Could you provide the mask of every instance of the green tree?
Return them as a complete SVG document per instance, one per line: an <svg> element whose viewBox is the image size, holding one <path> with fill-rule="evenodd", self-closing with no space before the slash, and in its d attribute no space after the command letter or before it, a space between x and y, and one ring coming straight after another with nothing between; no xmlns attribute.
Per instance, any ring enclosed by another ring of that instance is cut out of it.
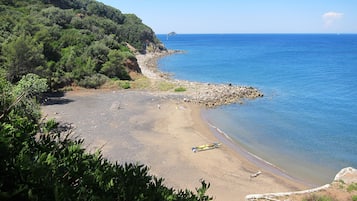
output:
<svg viewBox="0 0 357 201"><path fill-rule="evenodd" d="M12 110L16 111L16 113L29 118L30 119L38 119L40 116L40 111L39 106L36 102L36 96L46 91L47 91L47 79L42 79L37 75L31 73L22 77L22 79L18 82L16 86L12 87L5 81L3 79L1 84L2 88L1 93L2 91L2 97L5 98L2 103L3 108L1 113L0 118L5 116Z"/></svg>
<svg viewBox="0 0 357 201"><path fill-rule="evenodd" d="M127 75L130 68L124 67L126 59L125 52L131 51L126 47L128 43L143 53L147 50L156 50L159 43L153 31L147 26L143 24L140 18L133 14L122 14L121 11L94 0L0 0L0 46L0 71L14 84L28 73L35 73L43 77L47 78L50 88L54 89L75 83L89 80L89 83L101 83L104 79L97 73L103 73L112 77L119 76L120 79L130 79ZM115 50L123 52L120 58L109 58L109 52ZM131 63L136 61L131 58Z"/></svg>
<svg viewBox="0 0 357 201"><path fill-rule="evenodd" d="M11 82L15 82L19 81L22 76L28 73L32 73L36 72L36 68L37 68L45 64L45 59L43 53L43 45L36 43L30 36L24 35L20 35L22 36L12 38L5 43L2 48L2 54L4 62L4 65L7 71L7 77Z"/></svg>
<svg viewBox="0 0 357 201"><path fill-rule="evenodd" d="M108 54L110 50L106 45L101 42L97 41L88 47L85 53L85 56L92 58L92 61L95 65L95 70L97 73L101 69L103 64L108 61Z"/></svg>
<svg viewBox="0 0 357 201"><path fill-rule="evenodd" d="M51 25L56 24L62 27L66 27L71 24L70 23L73 17L74 17L74 13L72 9L68 9L66 10L55 7L48 7L50 8L43 9L41 12L42 16L43 16L48 20L47 25Z"/></svg>
<svg viewBox="0 0 357 201"><path fill-rule="evenodd" d="M102 73L111 78L117 77L118 78L122 80L129 80L131 79L127 72L124 65L123 64L124 59L126 59L122 52L119 50L111 50L108 55L108 61L104 64L100 71L100 73Z"/></svg>
<svg viewBox="0 0 357 201"><path fill-rule="evenodd" d="M87 10L89 14L92 14L97 15L101 17L105 17L113 21L118 24L122 24L124 21L125 17L120 11L116 9L99 2L93 1L91 1L87 6Z"/></svg>

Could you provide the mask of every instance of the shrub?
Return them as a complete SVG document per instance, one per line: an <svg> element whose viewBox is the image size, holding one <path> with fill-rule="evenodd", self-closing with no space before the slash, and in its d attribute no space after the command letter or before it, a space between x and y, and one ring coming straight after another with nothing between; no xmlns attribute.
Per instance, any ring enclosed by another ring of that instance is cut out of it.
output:
<svg viewBox="0 0 357 201"><path fill-rule="evenodd" d="M32 90L29 95L15 96L14 92L20 88L27 92L34 87L25 83L14 87L4 79L0 77L0 91L4 96L1 100L4 107L0 114L0 200L23 200L27 201L48 200L104 200L141 201L154 200L207 201L213 199L205 194L211 185L202 180L199 188L194 192L187 190L176 190L163 185L164 179L150 175L148 166L140 164L127 163L121 164L112 162L104 158L100 151L91 154L83 148L83 140L72 136L72 126L67 124L61 125L52 120L43 123L37 116L30 116L35 112L30 112L28 117L22 114L23 105L19 104L17 109L13 106L20 102L37 102L31 97L42 90Z"/></svg>
<svg viewBox="0 0 357 201"><path fill-rule="evenodd" d="M357 195L353 195L352 197L352 201L357 201Z"/></svg>
<svg viewBox="0 0 357 201"><path fill-rule="evenodd" d="M128 89L131 88L130 82L128 81L119 81L119 86L124 89Z"/></svg>
<svg viewBox="0 0 357 201"><path fill-rule="evenodd" d="M91 76L87 76L78 82L78 85L82 87L89 88L98 88L104 84L108 79L107 77L101 74L95 74Z"/></svg>
<svg viewBox="0 0 357 201"><path fill-rule="evenodd" d="M335 201L335 199L326 195L318 195L314 194L309 196L308 197L303 199L303 201Z"/></svg>
<svg viewBox="0 0 357 201"><path fill-rule="evenodd" d="M356 191L357 189L357 183L353 183L351 184L347 187L347 191L349 192Z"/></svg>
<svg viewBox="0 0 357 201"><path fill-rule="evenodd" d="M175 92L182 92L186 91L186 88L182 87L177 87L179 88L175 88Z"/></svg>

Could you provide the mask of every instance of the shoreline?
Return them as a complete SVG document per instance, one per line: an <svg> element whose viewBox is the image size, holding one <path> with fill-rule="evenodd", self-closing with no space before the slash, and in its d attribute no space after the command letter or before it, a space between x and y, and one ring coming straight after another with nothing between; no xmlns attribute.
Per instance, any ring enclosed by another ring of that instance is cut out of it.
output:
<svg viewBox="0 0 357 201"><path fill-rule="evenodd" d="M275 190L258 187L250 187L256 190L253 194L250 192L244 196L244 200L255 200L259 199L268 200L276 200L285 199L290 196L294 199L298 197L302 198L317 193L324 193L338 197L347 196L341 190L341 184L337 188L335 183L343 182L352 183L356 181L356 174L352 173L345 178L338 179L338 176L347 170L351 172L356 172L356 170L350 167L342 169L336 176L335 178L331 178L331 183L325 184L321 186L309 182L298 177L294 177L286 171L271 163L251 153L233 141L228 135L212 124L202 116L202 109L207 108L212 108L212 105L208 104L201 104L200 100L195 102L196 113L195 122L199 122L204 127L210 131L206 133L206 137L215 138L216 143L220 144L222 143L228 148L223 151L231 157L237 157L240 162L240 168L245 171L245 174L249 174L250 182L257 177L258 177L263 173L264 176L268 175L273 181L266 182L270 185L274 185L279 186L280 190ZM161 72L158 70L157 61L163 56L155 58L153 57L149 58L154 65L153 66L156 72ZM213 107L225 104L236 103L243 103L238 99L236 99L232 102L218 102L218 105L213 105ZM263 94L257 90L254 97L244 97L247 98L258 98L263 96ZM222 200L232 200L232 198L237 196L229 196ZM220 191L219 193L224 194L228 193L226 188L224 191ZM220 96L223 94L218 93L213 95ZM176 80L178 82L186 82L188 81ZM258 185L267 185L263 182ZM269 190L270 193L261 193ZM258 170L257 172L252 172L253 169ZM232 176L236 176L236 174L231 174ZM214 179L212 182L216 182ZM262 168L263 172L260 169Z"/></svg>
<svg viewBox="0 0 357 201"><path fill-rule="evenodd" d="M311 188L317 187L317 185L315 184L309 183L303 180L298 178L291 175L286 171L271 163L252 153L247 150L239 145L236 144L230 136L222 131L217 127L213 125L206 121L209 127L210 126L213 131L214 136L226 145L243 157L248 161L252 163L258 167L275 175L292 181L302 185L306 187Z"/></svg>
<svg viewBox="0 0 357 201"><path fill-rule="evenodd" d="M203 118L201 112L203 108L208 107L207 102L201 102L197 99L187 100L198 95L189 90L202 87L202 91L222 88L212 84L192 83L183 81L188 87L185 93L136 90L83 90L68 92L58 100L54 99L53 104L42 106L43 113L49 118L53 118L61 122L72 122L75 128L75 133L85 140L85 145L90 151L101 149L104 156L113 161L141 163L147 165L150 169L150 174L165 178L165 185L178 189L189 189L194 191L199 184L199 180L203 179L211 184L208 194L221 201L244 200L248 194L257 193L286 192L307 189L305 185L262 169L226 144L216 149L196 153L192 153L192 147L210 143L220 141ZM144 61L139 59L150 59L153 63L156 58L148 56L137 59L143 72L153 72L149 69L145 69L148 61ZM159 76L155 78L148 78L152 81L165 79ZM251 176L261 171L255 178ZM182 82L174 80L175 84ZM224 84L223 88L228 87L233 88Z"/></svg>
<svg viewBox="0 0 357 201"><path fill-rule="evenodd" d="M283 170L271 163L251 153L233 142L233 140L225 133L215 126L211 124L202 116L201 112L203 108L202 106L198 109L200 114L199 120L206 124L205 126L210 129L210 135L214 136L217 139L222 142L232 150L242 157L254 166L262 168L270 173L273 177L277 177L280 179L286 179L291 182L300 187L304 188L308 188L317 187L316 184L307 183L307 182L289 175L289 173ZM140 67L144 67L145 71L150 73L147 75L143 74L151 79L157 79L157 77L164 80L172 81L178 83L196 83L192 82L183 80L172 80L170 76L166 73L159 71L157 63L159 59L163 57L172 55L173 54L182 53L184 52L168 50L168 52L160 53L149 54L149 56L143 55L138 59L138 63L141 63ZM252 99L256 98L263 97L263 94L257 90L258 94L248 98ZM203 107L212 108L212 105L203 104ZM241 101L236 101L242 104L244 103ZM150 74L154 74L154 76L150 76ZM231 102L223 104L229 104L233 102ZM196 104L201 102L197 101Z"/></svg>
<svg viewBox="0 0 357 201"><path fill-rule="evenodd" d="M151 82L159 82L166 81L185 90L179 93L179 94L185 97L185 102L189 102L202 105L207 108L214 108L219 106L224 105L235 103L243 104L245 99L251 99L260 98L265 95L257 89L250 86L237 86L230 83L224 84L205 83L182 80L173 79L169 74L164 72L160 72L157 65L158 60L163 57L179 53L183 53L179 51L169 50L162 52L157 53L137 54L136 56L138 63L142 71L142 74L151 80ZM164 93L174 95L178 95L178 93L171 90Z"/></svg>
<svg viewBox="0 0 357 201"><path fill-rule="evenodd" d="M233 141L229 136L214 125L210 124L201 114L201 120L207 124L211 131L211 134L221 141L222 141L233 150L255 165L270 172L271 173L280 177L283 177L287 179L302 185L305 187L315 187L319 185L310 183L301 179L294 177L284 170L269 162L251 153L242 147L233 142ZM167 73L159 71L157 63L159 59L163 57L168 56L179 53L184 53L179 51L173 50L168 50L168 52L154 53L150 53L146 55L139 55L138 61L139 65L147 74L142 73L147 77L153 80L158 79L170 81L183 85L180 83L191 83L191 85L200 84L203 83L199 83L182 80L173 80L169 77ZM252 99L256 98L263 97L262 93L255 89L258 93L252 97L248 97L248 99ZM203 107L208 108L214 108L215 106L204 104L203 103ZM237 103L243 104L242 100L238 100ZM196 101L195 104L200 104L200 101ZM228 104L235 102L234 102L223 103ZM216 96L219 97L220 93ZM212 89L216 92L217 90ZM251 86L247 88L252 88ZM219 106L220 104L216 105Z"/></svg>

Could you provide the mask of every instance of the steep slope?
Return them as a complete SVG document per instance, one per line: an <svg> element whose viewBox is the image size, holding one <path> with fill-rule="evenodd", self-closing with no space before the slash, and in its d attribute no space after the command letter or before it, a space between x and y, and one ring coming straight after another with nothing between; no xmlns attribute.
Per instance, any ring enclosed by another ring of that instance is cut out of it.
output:
<svg viewBox="0 0 357 201"><path fill-rule="evenodd" d="M151 28L143 24L141 20L133 14L124 14L119 10L96 1L91 0L0 0L0 45L0 60L1 74L12 82L17 82L24 75L28 73L35 73L48 79L51 90L74 83L95 87L100 85L108 78L112 78L124 80L131 80L130 71L141 73L137 65L134 50L143 53L149 50L156 51L165 49L155 35Z"/></svg>

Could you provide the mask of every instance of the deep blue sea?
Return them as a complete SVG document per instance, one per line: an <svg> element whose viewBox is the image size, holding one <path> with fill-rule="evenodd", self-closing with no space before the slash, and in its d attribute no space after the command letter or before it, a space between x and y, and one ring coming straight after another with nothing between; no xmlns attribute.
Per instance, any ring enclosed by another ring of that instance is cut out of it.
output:
<svg viewBox="0 0 357 201"><path fill-rule="evenodd" d="M159 67L162 71L172 73L174 78L179 79L212 83L227 83L252 86L261 90L265 96L255 100L247 100L243 105L237 104L228 105L213 109L204 110L203 115L209 123L217 127L232 138L237 145L257 156L275 165L292 176L317 185L330 183L340 169L350 166L357 168L357 35L311 34L179 34L174 36L158 35L159 39L163 42L168 49L182 50L186 53L172 55L159 60Z"/></svg>

